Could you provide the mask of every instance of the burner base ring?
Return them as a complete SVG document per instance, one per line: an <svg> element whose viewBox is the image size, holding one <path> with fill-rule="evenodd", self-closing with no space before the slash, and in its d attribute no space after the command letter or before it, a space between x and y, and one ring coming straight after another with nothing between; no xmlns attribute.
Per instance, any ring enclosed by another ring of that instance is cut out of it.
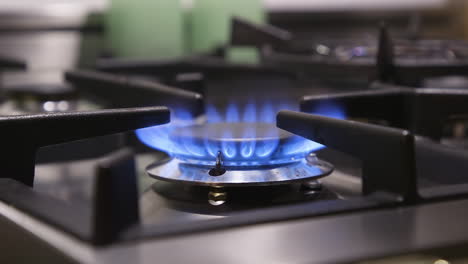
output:
<svg viewBox="0 0 468 264"><path fill-rule="evenodd" d="M208 167L194 165L183 162L175 158L165 163L156 162L147 167L147 171L148 175L159 180L182 183L182 184L208 186L257 186L280 185L313 180L329 175L333 171L334 167L330 163L314 158L309 158L280 166L270 167L260 167L256 170L239 168L233 169L228 169L222 176L212 176L209 174L210 168Z"/></svg>

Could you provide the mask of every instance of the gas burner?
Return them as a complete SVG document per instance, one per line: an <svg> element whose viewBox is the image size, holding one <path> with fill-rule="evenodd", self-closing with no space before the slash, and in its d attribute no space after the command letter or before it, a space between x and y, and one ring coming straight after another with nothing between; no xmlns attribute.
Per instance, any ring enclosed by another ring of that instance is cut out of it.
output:
<svg viewBox="0 0 468 264"><path fill-rule="evenodd" d="M288 68L318 76L322 79L329 79L336 82L336 76L340 76L340 81L367 83L369 78L385 82L390 82L402 85L419 86L425 79L443 76L466 76L468 50L466 41L423 39L393 39L389 33L386 26L383 22L380 27L378 37L373 40L369 39L360 40L356 39L326 40L313 43L295 39L291 33L268 25L264 26L259 26L235 17L232 21L231 45L255 47L259 49L264 64L283 68Z"/></svg>
<svg viewBox="0 0 468 264"><path fill-rule="evenodd" d="M305 56L309 59L313 59L325 62L340 62L373 63L378 53L378 43L374 40L341 39L341 40L322 41L315 43L292 44L292 46L275 48L278 53ZM465 41L449 40L434 40L430 39L418 40L412 40L398 39L394 41L394 49L395 61L403 63L414 63L414 59L421 59L427 62L434 63L447 63L459 60L466 60L468 53ZM271 50L265 50L268 52L274 52Z"/></svg>
<svg viewBox="0 0 468 264"><path fill-rule="evenodd" d="M5 115L13 115L52 112L64 112L78 110L77 105L77 93L73 88L67 85L41 84L35 84L33 85L24 85L8 86L4 87L5 100L0 105L0 114Z"/></svg>
<svg viewBox="0 0 468 264"><path fill-rule="evenodd" d="M277 185L309 180L325 176L331 173L333 169L332 165L319 159L312 153L308 155L312 148L308 141L283 130L276 128L273 124L263 123L209 123L202 125L195 125L175 130L169 135L175 150L172 154L173 158L167 162L157 162L148 167L147 171L150 176L161 180L178 182L196 185L221 186Z"/></svg>
<svg viewBox="0 0 468 264"><path fill-rule="evenodd" d="M269 25L258 26L239 18L234 17L232 20L232 32L231 41L233 45L252 46L263 48L268 47L267 52L276 52L279 54L298 55L310 59L314 59L324 63L329 62L351 62L362 63L368 61L372 63L378 55L381 39L366 38L362 39L352 38L346 38L326 39L311 41L306 41L295 39L293 34ZM387 38L385 42L392 42L395 59L402 62L415 63L413 59L422 59L434 63L440 63L467 59L468 51L466 47L466 41L458 40L424 39L399 39L391 40L386 36L382 36L382 33L387 35L385 23L381 23L381 36L378 38Z"/></svg>

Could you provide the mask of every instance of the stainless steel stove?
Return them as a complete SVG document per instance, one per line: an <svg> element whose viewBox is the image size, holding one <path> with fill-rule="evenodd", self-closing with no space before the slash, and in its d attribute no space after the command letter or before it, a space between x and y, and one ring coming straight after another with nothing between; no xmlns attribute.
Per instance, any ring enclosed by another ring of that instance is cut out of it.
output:
<svg viewBox="0 0 468 264"><path fill-rule="evenodd" d="M6 87L0 111L2 175L0 181L1 260L5 262L84 263L316 263L462 263L468 259L465 251L468 240L467 186L468 154L466 147L466 118L468 114L468 91L461 81L456 88L427 85L446 81L427 81L432 77L465 78L468 62L465 57L466 43L460 41L414 40L394 40L384 24L373 39L304 43L294 39L291 33L272 27L262 27L234 18L231 45L250 45L258 48L263 60L260 65L233 64L223 58L223 48L214 53L167 61L106 59L90 70L71 70L64 75L68 85ZM0 59L1 68L24 67L23 63Z"/></svg>

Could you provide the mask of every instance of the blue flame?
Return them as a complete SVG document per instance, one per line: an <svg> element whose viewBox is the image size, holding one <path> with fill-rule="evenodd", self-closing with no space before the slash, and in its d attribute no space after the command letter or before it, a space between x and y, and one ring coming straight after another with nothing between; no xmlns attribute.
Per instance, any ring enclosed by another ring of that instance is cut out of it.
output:
<svg viewBox="0 0 468 264"><path fill-rule="evenodd" d="M227 140L220 143L207 138L202 143L196 142L190 137L184 137L183 140L171 137L171 133L175 130L183 129L187 126L206 123L266 123L275 124L276 114L281 110L298 110L296 105L292 104L250 101L243 105L231 103L223 110L212 105L207 105L204 120L196 119L187 112L182 110L172 111L171 123L164 125L136 130L137 137L145 144L150 147L167 152L173 156L193 160L202 164L211 165L220 150L224 158L228 163L253 165L274 164L293 160L297 157L303 157L305 153L319 150L325 146L315 142L296 136L285 144L279 144L279 129L272 129L259 136L254 125L247 127L240 136L246 140ZM319 105L313 113L336 118L345 118L345 114L338 105L328 104ZM229 139L233 137L232 132L226 128L221 137ZM253 140L257 136L263 137L260 141ZM278 152L283 156L278 158ZM191 132L187 129L187 133Z"/></svg>
<svg viewBox="0 0 468 264"><path fill-rule="evenodd" d="M236 104L230 103L227 108L226 113L225 120L230 123L240 122L239 109Z"/></svg>
<svg viewBox="0 0 468 264"><path fill-rule="evenodd" d="M243 119L244 122L253 123L255 123L257 119L256 112L255 103L253 102L249 102L246 106L244 110ZM248 136L250 135L245 135Z"/></svg>
<svg viewBox="0 0 468 264"><path fill-rule="evenodd" d="M270 123L274 123L276 118L276 113L271 102L267 102L262 105L260 113L260 119L258 119L262 122ZM293 109L287 108L284 109L288 110L292 110Z"/></svg>
<svg viewBox="0 0 468 264"><path fill-rule="evenodd" d="M174 149L174 145L169 137L172 131L178 127L191 124L194 117L191 113L182 109L177 111L171 111L171 123L158 126L155 126L136 130L135 133L137 137L141 142L150 147L156 149L164 151L170 153L177 153L181 150Z"/></svg>
<svg viewBox="0 0 468 264"><path fill-rule="evenodd" d="M338 104L334 102L319 102L311 113L314 114L325 116L338 119L346 119L346 115L342 107ZM326 146L323 145L313 141L308 140L303 146L300 147L312 149L310 150L314 151L317 151L326 147Z"/></svg>
<svg viewBox="0 0 468 264"><path fill-rule="evenodd" d="M316 114L334 118L339 119L345 119L346 115L342 108L338 103L334 102L319 102L311 113Z"/></svg>
<svg viewBox="0 0 468 264"><path fill-rule="evenodd" d="M206 116L210 117L209 118L208 120L207 118L207 122L218 123L223 121L223 119L221 115L214 105L211 105L211 104L206 107Z"/></svg>
<svg viewBox="0 0 468 264"><path fill-rule="evenodd" d="M250 159L253 155L255 153L255 149L256 143L254 140L246 140L241 143L240 155L245 159ZM255 129L253 127L249 127L243 131L243 138L249 139L250 138L254 137L256 133ZM245 115L244 119L244 121L246 117Z"/></svg>

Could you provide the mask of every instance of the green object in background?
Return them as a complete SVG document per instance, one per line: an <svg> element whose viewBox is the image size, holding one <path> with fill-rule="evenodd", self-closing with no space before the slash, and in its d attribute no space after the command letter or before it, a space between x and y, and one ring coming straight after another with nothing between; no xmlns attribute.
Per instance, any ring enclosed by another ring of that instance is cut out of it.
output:
<svg viewBox="0 0 468 264"><path fill-rule="evenodd" d="M168 58L181 56L184 54L183 17L180 1L174 0L111 0L106 26L107 32L107 45L116 56L123 57L148 58Z"/></svg>
<svg viewBox="0 0 468 264"><path fill-rule="evenodd" d="M204 52L213 50L215 48L228 43L230 35L230 22L232 16L238 16L260 24L265 22L265 15L261 0L194 0L194 4L191 16L191 52ZM256 50L251 48L231 48L228 52L228 60L239 62L255 62L258 60Z"/></svg>

